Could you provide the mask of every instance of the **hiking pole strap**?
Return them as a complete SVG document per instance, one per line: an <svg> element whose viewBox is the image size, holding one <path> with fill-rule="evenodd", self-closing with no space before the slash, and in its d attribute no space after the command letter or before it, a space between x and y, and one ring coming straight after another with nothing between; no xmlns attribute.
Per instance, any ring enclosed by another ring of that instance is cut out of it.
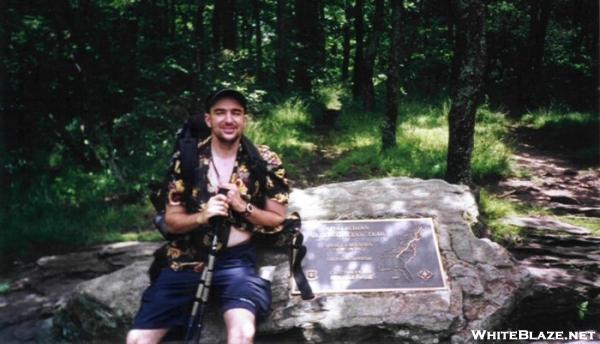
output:
<svg viewBox="0 0 600 344"><path fill-rule="evenodd" d="M306 254L307 250L306 246L303 243L303 236L301 232L296 232L292 240L291 250L290 269L300 293L303 300L308 300L314 298L314 295L303 270L302 265L302 261Z"/></svg>

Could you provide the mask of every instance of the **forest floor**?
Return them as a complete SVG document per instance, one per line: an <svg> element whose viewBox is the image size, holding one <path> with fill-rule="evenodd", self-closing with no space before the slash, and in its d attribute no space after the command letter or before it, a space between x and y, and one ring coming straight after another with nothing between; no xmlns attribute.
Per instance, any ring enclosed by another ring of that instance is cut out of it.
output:
<svg viewBox="0 0 600 344"><path fill-rule="evenodd" d="M547 209L550 212L558 215L569 214L600 218L600 168L588 166L572 161L573 150L566 147L563 142L549 142L542 136L525 128L520 127L512 130L512 137L514 151L513 158L518 176L514 176L501 181L496 185L489 186L490 191L498 197L509 200Z"/></svg>
<svg viewBox="0 0 600 344"><path fill-rule="evenodd" d="M311 187L315 187L324 184L334 182L339 182L347 180L353 180L352 175L348 175L341 179L334 180L327 175L327 172L344 154L335 149L333 144L333 140L329 131L332 130L328 127L322 126L316 129L315 143L317 152L315 159L309 166L305 166L300 172L299 176L296 180L292 180L292 187L301 189Z"/></svg>

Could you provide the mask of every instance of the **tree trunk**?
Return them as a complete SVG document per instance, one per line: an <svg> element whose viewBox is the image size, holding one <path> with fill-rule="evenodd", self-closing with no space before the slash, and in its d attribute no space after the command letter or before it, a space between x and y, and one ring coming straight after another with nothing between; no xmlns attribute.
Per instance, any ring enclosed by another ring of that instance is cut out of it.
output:
<svg viewBox="0 0 600 344"><path fill-rule="evenodd" d="M391 42L388 61L388 77L386 81L386 114L385 121L382 128L382 150L388 150L396 146L396 132L398 109L398 87L400 79L400 68L402 52L402 24L404 12L403 4L403 0L391 0L392 19Z"/></svg>
<svg viewBox="0 0 600 344"><path fill-rule="evenodd" d="M236 51L237 31L237 22L235 12L235 0L222 0L223 3L221 21L222 43L224 48L232 51Z"/></svg>
<svg viewBox="0 0 600 344"><path fill-rule="evenodd" d="M169 9L170 9L169 0L163 0L159 10L159 13L161 17L160 23L161 21L161 38L170 37L170 30Z"/></svg>
<svg viewBox="0 0 600 344"><path fill-rule="evenodd" d="M311 69L319 69L323 65L324 57L324 34L321 21L319 20L321 4L319 0L295 0L295 11L297 40L297 54L298 58L295 66L294 81L296 87L302 91L306 92L310 92L312 87Z"/></svg>
<svg viewBox="0 0 600 344"><path fill-rule="evenodd" d="M365 83L360 87L364 106L366 111L372 111L374 108L375 96L373 80L373 73L375 60L379 46L380 38L383 33L384 1L382 0L375 0L375 10L373 20L373 29L369 36L365 53L364 64L364 68L365 74L362 80Z"/></svg>
<svg viewBox="0 0 600 344"><path fill-rule="evenodd" d="M176 0L170 0L169 2L168 0L169 9L168 14L169 12L169 34L172 39L174 39L176 35L176 15L177 17L176 8Z"/></svg>
<svg viewBox="0 0 600 344"><path fill-rule="evenodd" d="M245 50L251 50L251 53L254 54L255 46L252 42L252 40L255 35L253 25L254 20L252 10L253 12L253 6L250 7L248 12L248 8L243 8L238 10L238 17L240 28L240 36L238 40L238 48Z"/></svg>
<svg viewBox="0 0 600 344"><path fill-rule="evenodd" d="M446 10L447 18L447 35L448 45L453 48L454 54L458 51L463 51L464 49L458 46L459 42L456 36L456 26L457 16L455 12L455 8L453 5L453 0L446 0L444 3L444 7ZM451 61L450 72L448 83L452 88L455 84L458 78L458 73L460 66L458 63L462 60L455 55Z"/></svg>
<svg viewBox="0 0 600 344"><path fill-rule="evenodd" d="M214 2L214 6L212 22L213 46L213 51L217 52L222 49L228 49L234 51L236 50L237 36L237 22L235 14L235 0L219 0Z"/></svg>
<svg viewBox="0 0 600 344"><path fill-rule="evenodd" d="M263 72L262 63L263 65L262 47L262 33L261 26L259 0L253 0L252 5L253 3L253 8L254 30L255 34L256 54L256 58L255 73L256 77L259 82L263 80L262 70Z"/></svg>
<svg viewBox="0 0 600 344"><path fill-rule="evenodd" d="M350 40L351 28L352 12L352 8L349 0L344 0L345 12L345 23L343 27L343 60L342 64L341 79L344 83L348 78L348 74L350 54Z"/></svg>
<svg viewBox="0 0 600 344"><path fill-rule="evenodd" d="M363 14L364 0L357 0L354 9L354 18L355 38L356 42L355 51L353 81L353 86L352 91L354 100L358 100L362 93L361 88L364 83L363 79L365 74L364 51L364 21Z"/></svg>
<svg viewBox="0 0 600 344"><path fill-rule="evenodd" d="M123 71L120 76L120 81L124 86L124 92L123 97L125 102L123 112L131 112L135 105L138 80L137 55L137 45L139 29L140 13L140 3L134 3L130 5L131 17L133 19L124 19L126 29L124 31L122 37L121 49L123 50L123 56L127 57L126 62L122 67Z"/></svg>
<svg viewBox="0 0 600 344"><path fill-rule="evenodd" d="M483 0L458 0L456 4L458 17L457 22L457 38L464 42L456 46L462 47L465 51L455 51L455 58L461 58L460 64L460 70L457 81L456 87L453 91L452 104L449 115L449 135L446 180L452 183L470 184L472 180L470 162L474 144L475 116L480 100L485 71L485 23L486 7Z"/></svg>
<svg viewBox="0 0 600 344"><path fill-rule="evenodd" d="M277 0L276 17L277 15L276 32L276 59L275 64L277 85L281 91L286 90L288 85L289 64L289 60L287 38L287 21L286 0Z"/></svg>
<svg viewBox="0 0 600 344"><path fill-rule="evenodd" d="M195 17L194 33L195 53L195 64L194 87L197 96L200 94L202 87L202 79L206 69L206 52L208 45L204 41L204 22L205 0L197 0L197 7Z"/></svg>
<svg viewBox="0 0 600 344"><path fill-rule="evenodd" d="M214 6L212 18L212 40L213 52L216 53L221 50L222 32L221 28L222 20L222 11L223 13L222 7L224 6L224 2L218 0L214 2Z"/></svg>
<svg viewBox="0 0 600 344"><path fill-rule="evenodd" d="M550 11L552 4L552 0L530 0L530 23L526 53L526 57L523 61L521 68L520 79L520 104L522 109L534 104L539 98L540 94L538 85L542 83L542 75L543 63L545 40Z"/></svg>

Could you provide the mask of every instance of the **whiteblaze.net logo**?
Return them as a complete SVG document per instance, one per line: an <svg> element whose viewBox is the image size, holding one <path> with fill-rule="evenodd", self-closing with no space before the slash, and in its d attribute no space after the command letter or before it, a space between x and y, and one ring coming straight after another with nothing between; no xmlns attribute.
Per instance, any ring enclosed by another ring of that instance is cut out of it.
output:
<svg viewBox="0 0 600 344"><path fill-rule="evenodd" d="M525 330L505 331L472 330L471 330L472 338L477 341L479 340L483 341L498 340L569 340L592 341L595 337L595 331L529 331Z"/></svg>

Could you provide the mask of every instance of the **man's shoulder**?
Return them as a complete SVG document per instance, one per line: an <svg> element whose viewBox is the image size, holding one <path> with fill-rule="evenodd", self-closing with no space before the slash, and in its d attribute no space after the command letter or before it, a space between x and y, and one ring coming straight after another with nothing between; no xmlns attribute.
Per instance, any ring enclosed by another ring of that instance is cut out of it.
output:
<svg viewBox="0 0 600 344"><path fill-rule="evenodd" d="M278 166L282 164L282 162L278 154L273 151L270 147L266 145L260 144L261 145L256 145L256 147L259 153L263 160L265 160L269 166Z"/></svg>

